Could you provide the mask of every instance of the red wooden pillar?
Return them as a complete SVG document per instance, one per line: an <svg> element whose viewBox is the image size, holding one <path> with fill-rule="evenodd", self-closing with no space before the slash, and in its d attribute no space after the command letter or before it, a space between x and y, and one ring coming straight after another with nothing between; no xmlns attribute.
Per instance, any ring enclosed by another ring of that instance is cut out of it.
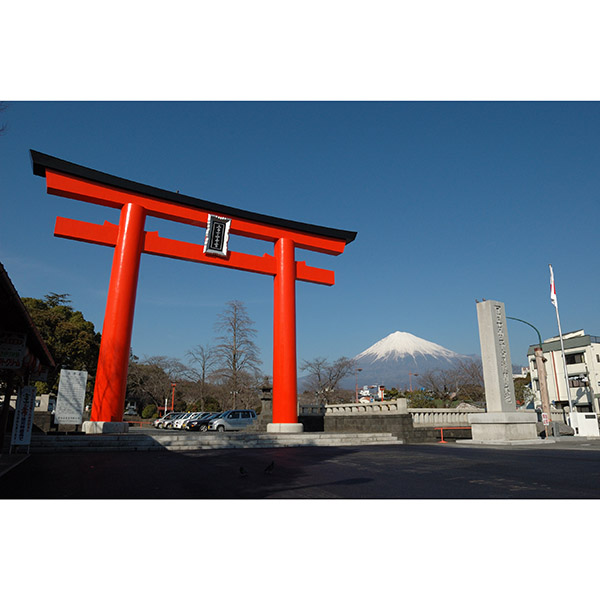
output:
<svg viewBox="0 0 600 600"><path fill-rule="evenodd" d="M274 335L273 358L273 424L298 424L297 407L296 329L295 290L296 274L295 251L294 242L288 238L281 238L275 242L275 254L276 274L274 280Z"/></svg>
<svg viewBox="0 0 600 600"><path fill-rule="evenodd" d="M136 294L141 254L144 240L145 212L144 208L136 204L130 203L124 205L121 211L117 243L115 248L103 327L91 417L91 421L122 421L123 414Z"/></svg>

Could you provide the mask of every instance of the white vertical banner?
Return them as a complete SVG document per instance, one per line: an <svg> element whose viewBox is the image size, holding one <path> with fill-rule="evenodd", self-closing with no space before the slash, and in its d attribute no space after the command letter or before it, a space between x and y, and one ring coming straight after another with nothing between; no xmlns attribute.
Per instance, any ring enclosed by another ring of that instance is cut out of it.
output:
<svg viewBox="0 0 600 600"><path fill-rule="evenodd" d="M88 375L87 371L79 371L62 369L60 373L59 385L55 413L55 422L58 424L81 424L83 419L83 411L87 379Z"/></svg>
<svg viewBox="0 0 600 600"><path fill-rule="evenodd" d="M11 442L11 446L22 445L30 445L31 436L35 406L36 394L36 390L35 386L24 386L19 391L17 398L16 407L14 417Z"/></svg>

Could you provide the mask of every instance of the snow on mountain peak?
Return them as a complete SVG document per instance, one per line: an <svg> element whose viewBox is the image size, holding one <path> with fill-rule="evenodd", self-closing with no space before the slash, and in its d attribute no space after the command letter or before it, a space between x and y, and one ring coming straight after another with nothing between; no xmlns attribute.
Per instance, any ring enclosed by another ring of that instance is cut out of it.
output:
<svg viewBox="0 0 600 600"><path fill-rule="evenodd" d="M409 356L415 358L419 355L424 356L431 356L444 359L451 359L460 357L460 355L439 345L429 341L425 340L407 332L396 331L377 342L355 357L357 359L371 359L372 362L380 360L399 359Z"/></svg>

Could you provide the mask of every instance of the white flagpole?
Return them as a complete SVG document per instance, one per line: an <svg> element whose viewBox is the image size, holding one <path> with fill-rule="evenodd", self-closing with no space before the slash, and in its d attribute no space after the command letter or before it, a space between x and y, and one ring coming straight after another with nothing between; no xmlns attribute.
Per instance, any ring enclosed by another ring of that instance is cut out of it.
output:
<svg viewBox="0 0 600 600"><path fill-rule="evenodd" d="M571 416L573 409L572 401L570 391L568 375L564 349L564 345L559 314L558 303L555 288L553 271L551 263L549 264L550 272L550 283L551 301L555 307L560 340L564 374L567 392L567 397L569 405L569 423L572 428L573 426Z"/></svg>

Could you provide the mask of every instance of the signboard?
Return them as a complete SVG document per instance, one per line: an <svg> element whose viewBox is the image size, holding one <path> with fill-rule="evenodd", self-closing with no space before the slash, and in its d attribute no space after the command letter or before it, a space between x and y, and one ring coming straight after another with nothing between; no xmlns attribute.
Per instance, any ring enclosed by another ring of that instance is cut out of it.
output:
<svg viewBox="0 0 600 600"><path fill-rule="evenodd" d="M83 419L83 412L87 378L88 374L86 371L67 370L62 369L60 375L58 393L56 404L55 417L56 424L81 424Z"/></svg>
<svg viewBox="0 0 600 600"><path fill-rule="evenodd" d="M21 367L26 350L26 333L19 333L0 331L0 369L18 369Z"/></svg>
<svg viewBox="0 0 600 600"><path fill-rule="evenodd" d="M220 217L213 215L209 215L207 225L204 247L204 254L213 254L225 257L227 256L227 249L231 219Z"/></svg>
<svg viewBox="0 0 600 600"><path fill-rule="evenodd" d="M549 415L546 413L542 413L542 422L544 426L548 426L549 424Z"/></svg>
<svg viewBox="0 0 600 600"><path fill-rule="evenodd" d="M30 445L31 435L35 406L36 394L36 390L35 386L25 386L20 389L17 399L12 432L11 445Z"/></svg>

